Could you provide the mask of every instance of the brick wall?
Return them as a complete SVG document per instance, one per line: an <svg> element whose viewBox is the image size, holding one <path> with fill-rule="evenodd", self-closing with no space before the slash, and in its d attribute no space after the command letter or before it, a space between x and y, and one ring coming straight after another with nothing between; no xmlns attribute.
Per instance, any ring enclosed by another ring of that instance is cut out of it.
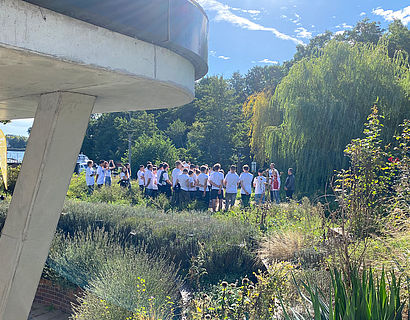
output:
<svg viewBox="0 0 410 320"><path fill-rule="evenodd" d="M36 303L47 305L52 305L56 309L60 310L71 315L72 303L76 304L76 298L82 291L80 288L76 289L71 289L63 288L53 283L51 280L41 279L37 289L36 295L34 301Z"/></svg>

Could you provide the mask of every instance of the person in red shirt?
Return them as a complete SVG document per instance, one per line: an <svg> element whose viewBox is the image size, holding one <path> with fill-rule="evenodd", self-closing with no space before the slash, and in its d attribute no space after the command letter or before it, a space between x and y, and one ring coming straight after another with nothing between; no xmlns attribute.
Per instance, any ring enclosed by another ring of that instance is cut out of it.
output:
<svg viewBox="0 0 410 320"><path fill-rule="evenodd" d="M278 175L278 174L277 170L273 170L272 175L270 181L270 189L272 198L273 198L278 205L280 202L280 193L279 195L280 189L280 178Z"/></svg>

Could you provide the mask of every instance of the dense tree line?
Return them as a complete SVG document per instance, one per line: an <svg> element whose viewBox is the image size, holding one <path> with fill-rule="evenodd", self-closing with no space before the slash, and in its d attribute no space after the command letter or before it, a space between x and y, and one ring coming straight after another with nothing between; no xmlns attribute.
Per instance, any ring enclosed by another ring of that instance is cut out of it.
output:
<svg viewBox="0 0 410 320"><path fill-rule="evenodd" d="M328 31L311 39L307 46L298 45L294 58L282 64L262 67L256 66L243 75L236 71L229 79L219 76L206 77L197 83L195 100L189 104L178 108L141 112L125 112L92 116L83 145L82 151L93 159L131 160L134 166L149 160L173 162L177 158L208 164L219 162L225 167L232 163L240 165L255 160L261 167L274 160L282 171L291 166L296 168L300 192L311 194L323 189L335 169L339 169L347 164L342 150L351 139L360 136L364 122L372 104L377 101L385 118L386 140L393 135L393 130L402 119L410 116L409 94L410 82L408 58L410 42L410 30L398 20L391 23L387 30L383 30L378 23L364 19L349 31L336 35ZM131 158L128 152L131 147Z"/></svg>
<svg viewBox="0 0 410 320"><path fill-rule="evenodd" d="M23 136L10 135L6 135L7 145L10 148L25 149L26 147L27 142L27 138Z"/></svg>

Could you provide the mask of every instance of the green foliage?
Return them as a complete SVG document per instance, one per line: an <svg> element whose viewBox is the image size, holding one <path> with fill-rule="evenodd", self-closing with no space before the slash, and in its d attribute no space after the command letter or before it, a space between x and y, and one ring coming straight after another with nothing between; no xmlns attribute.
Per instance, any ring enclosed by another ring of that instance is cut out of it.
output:
<svg viewBox="0 0 410 320"><path fill-rule="evenodd" d="M349 231L353 234L358 235L362 237L379 229L376 224L381 221L380 217L386 213L386 206L389 206L387 199L391 197L391 191L394 183L395 165L394 161L388 161L389 157L392 158L382 145L381 135L382 131L382 126L378 112L378 108L374 106L366 124L364 132L365 137L361 139L355 139L349 144L345 150L345 154L350 158L350 165L349 169L341 171L337 176L335 191L338 197L339 204L344 210L343 216L349 217L350 223Z"/></svg>
<svg viewBox="0 0 410 320"><path fill-rule="evenodd" d="M334 170L347 166L347 160L341 151L352 138L359 136L368 112L369 101L379 100L380 112L385 118L385 130L382 138L386 141L391 140L399 123L409 115L410 103L405 90L409 71L407 62L399 59L392 61L388 56L386 46L381 44L376 47L359 43L355 45L332 40L320 53L319 57L303 60L294 65L277 88L268 109L277 122L271 123L266 144L266 152L270 159L280 168L292 167L296 169L297 189L305 193L310 193L315 190L323 190ZM261 115L253 120L253 126L258 127L264 123L265 116Z"/></svg>
<svg viewBox="0 0 410 320"><path fill-rule="evenodd" d="M132 147L132 161L131 165L136 171L140 164L145 164L149 161L153 162L154 164L158 164L162 162L166 162L172 165L178 158L178 151L174 145L172 144L171 140L161 135L154 134L153 136L146 136L144 135L138 138L134 145Z"/></svg>
<svg viewBox="0 0 410 320"><path fill-rule="evenodd" d="M20 170L21 166L20 165L16 167L12 166L8 166L7 168L8 176L8 188L7 193L12 195L14 191L17 180ZM2 175L0 173L0 192L2 193L6 193L6 191L4 187L4 184Z"/></svg>
<svg viewBox="0 0 410 320"><path fill-rule="evenodd" d="M221 77L210 77L202 80L200 90L201 99L197 99L195 103L200 110L192 126L192 130L188 134L188 151L193 156L194 160L200 163L208 163L210 166L219 161L225 168L231 164L230 160L227 156L235 153L234 135L237 129L236 128L240 122L242 109L240 105L235 104L234 92L230 89L227 81Z"/></svg>
<svg viewBox="0 0 410 320"><path fill-rule="evenodd" d="M151 297L155 297L154 309L164 311L165 306L171 307L168 302L179 301L179 295L178 289L179 283L175 266L169 263L160 255L148 255L142 247L121 247L117 238L101 229L97 229L93 231L79 232L71 236L56 235L50 252L48 262L56 271L60 271L63 276L73 282L87 289L86 295L79 298L81 305L76 308L75 316L81 319L92 319L97 317L101 311L105 311L101 304L93 305L93 309L90 314L90 302L95 302L94 297L107 301L111 308L107 308L112 317L127 314L132 314L132 311L143 308L148 309L151 305ZM171 313L171 308L167 308L168 313Z"/></svg>
<svg viewBox="0 0 410 320"><path fill-rule="evenodd" d="M284 308L285 320L297 319L300 320L306 319L319 320L339 320L350 319L354 320L358 319L363 320L379 319L394 320L401 320L403 308L405 303L400 301L400 279L397 280L393 271L389 282L383 270L380 278L374 277L372 270L368 270L364 270L361 275L356 269L353 273L351 278L345 277L335 269L331 274L332 279L330 296L326 297L318 288L308 282L301 282L299 285L299 294L310 304L306 308L305 312L308 316L304 316L293 310L293 316L290 316ZM302 289L307 292L307 297L302 293Z"/></svg>
<svg viewBox="0 0 410 320"><path fill-rule="evenodd" d="M175 119L169 126L166 130L165 133L171 140L175 142L177 147L181 148L186 147L186 136L188 129L186 123L181 121L180 119Z"/></svg>
<svg viewBox="0 0 410 320"><path fill-rule="evenodd" d="M364 43L376 45L382 36L384 30L380 27L380 23L376 22L370 22L369 18L365 18L360 21L354 26L352 30L346 30L343 35L344 40L355 43Z"/></svg>
<svg viewBox="0 0 410 320"><path fill-rule="evenodd" d="M67 193L67 197L71 199L82 199L86 198L88 189L87 186L86 181L85 172L82 173L77 175L78 174L73 174L73 175L70 182L69 188Z"/></svg>
<svg viewBox="0 0 410 320"><path fill-rule="evenodd" d="M244 319L254 320L265 319L273 319L279 310L279 297L289 300L293 300L292 276L293 266L288 263L278 263L271 267L268 272L264 273L259 272L255 275L257 281L254 283L247 278L243 278L240 284L223 281L217 286L212 287L210 291L206 293L198 293L191 303L188 318L193 320L200 319L211 319L220 320L225 319L229 320Z"/></svg>
<svg viewBox="0 0 410 320"><path fill-rule="evenodd" d="M310 238L319 238L322 234L322 225L323 209L321 205L313 206L308 198L303 198L301 203L292 202L288 204L284 203L278 206L274 205L270 207L258 207L246 210L242 210L236 207L224 214L218 213L217 214L222 215L222 219L229 218L227 219L233 218L248 223L265 231L266 234L277 233L285 233L289 231L296 230Z"/></svg>
<svg viewBox="0 0 410 320"><path fill-rule="evenodd" d="M23 136L10 135L6 135L7 144L9 148L14 148L25 149L26 147L28 138Z"/></svg>
<svg viewBox="0 0 410 320"><path fill-rule="evenodd" d="M186 276L191 266L192 258L198 256L200 249L200 245L203 246L204 261L203 266L207 270L207 274L201 278L201 284L215 283L222 279L237 279L243 274L251 274L262 266L254 261L254 252L256 244L255 236L256 232L255 228L236 219L223 219L211 217L207 214L193 211L177 213L160 211L142 206L134 207L74 201L69 201L65 203L64 214L60 219L58 227L65 235L81 232L85 233L89 229L104 228L108 233L117 235L119 243L130 244L137 246L143 243L148 253L156 253L161 252L167 255L176 265L180 266L180 272L182 276Z"/></svg>
<svg viewBox="0 0 410 320"><path fill-rule="evenodd" d="M409 55L410 53L410 30L400 21L402 20L397 19L392 22L389 26L387 35L385 35L388 41L389 55L393 58L397 53L398 51L402 51Z"/></svg>

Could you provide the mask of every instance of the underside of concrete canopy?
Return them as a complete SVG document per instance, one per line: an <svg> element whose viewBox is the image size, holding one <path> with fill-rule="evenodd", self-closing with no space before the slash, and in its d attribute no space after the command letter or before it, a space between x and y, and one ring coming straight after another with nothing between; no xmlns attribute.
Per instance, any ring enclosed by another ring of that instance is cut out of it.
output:
<svg viewBox="0 0 410 320"><path fill-rule="evenodd" d="M207 47L208 21L206 15L194 0L0 0L0 120L35 118L28 142L23 162L0 239L0 320L26 320L36 291L61 212L76 160L81 146L91 113L140 110L178 106L190 102L194 96L194 82L207 73Z"/></svg>
<svg viewBox="0 0 410 320"><path fill-rule="evenodd" d="M13 0L0 0L0 120L34 117L40 95L45 92L68 91L97 96L93 113L162 108L182 105L192 101L194 93L194 80L204 75L207 71L207 18L197 4L186 0L133 0L112 1L108 0L69 1L32 0L28 2Z"/></svg>

